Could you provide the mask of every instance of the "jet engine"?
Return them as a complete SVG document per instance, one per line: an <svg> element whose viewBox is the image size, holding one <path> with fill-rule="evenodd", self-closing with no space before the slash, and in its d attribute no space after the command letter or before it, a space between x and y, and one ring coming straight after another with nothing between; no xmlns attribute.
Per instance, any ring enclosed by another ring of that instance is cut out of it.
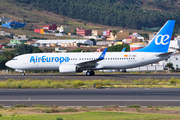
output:
<svg viewBox="0 0 180 120"><path fill-rule="evenodd" d="M83 70L79 68L75 65L60 65L59 68L59 72L62 73L71 73L82 72Z"/></svg>

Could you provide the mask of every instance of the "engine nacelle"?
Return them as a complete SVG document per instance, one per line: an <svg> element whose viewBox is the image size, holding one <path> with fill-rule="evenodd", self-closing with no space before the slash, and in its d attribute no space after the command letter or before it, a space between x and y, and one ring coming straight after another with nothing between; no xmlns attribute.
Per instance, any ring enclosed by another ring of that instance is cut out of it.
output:
<svg viewBox="0 0 180 120"><path fill-rule="evenodd" d="M80 72L84 71L82 70L75 65L60 65L59 68L59 72L62 73L72 73Z"/></svg>

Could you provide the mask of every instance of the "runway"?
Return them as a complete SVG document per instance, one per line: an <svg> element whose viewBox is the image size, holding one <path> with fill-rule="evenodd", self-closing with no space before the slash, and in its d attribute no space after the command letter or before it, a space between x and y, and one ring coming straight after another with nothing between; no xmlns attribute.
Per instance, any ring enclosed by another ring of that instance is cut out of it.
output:
<svg viewBox="0 0 180 120"><path fill-rule="evenodd" d="M145 88L120 88L118 89L65 89L1 89L0 92L0 105L6 106L10 106L18 104L25 104L30 106L33 104L58 105L61 106L99 106L116 105L123 106L137 104L143 106L180 106L180 89L156 88L149 89Z"/></svg>
<svg viewBox="0 0 180 120"><path fill-rule="evenodd" d="M160 79L170 79L171 77L180 78L180 74L98 74L94 76L87 76L84 74L67 74L63 75L65 74L59 75L44 75L46 74L38 75L28 75L28 74L24 76L18 75L0 75L0 80L6 80L11 78L14 79L18 80L27 79L35 79L42 80L46 79L63 80L73 80L71 79L80 80L95 80L99 79L101 80L105 79L116 80L128 80L141 79L145 78Z"/></svg>

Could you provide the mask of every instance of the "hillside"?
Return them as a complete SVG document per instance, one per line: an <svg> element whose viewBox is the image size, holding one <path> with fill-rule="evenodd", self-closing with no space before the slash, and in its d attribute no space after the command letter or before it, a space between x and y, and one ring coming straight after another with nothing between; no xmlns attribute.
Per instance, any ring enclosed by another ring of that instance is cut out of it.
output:
<svg viewBox="0 0 180 120"><path fill-rule="evenodd" d="M9 1L20 6L25 6L29 8L30 10L35 8L39 10L39 11L44 10L50 12L52 12L56 14L66 16L71 18L84 20L85 22L89 22L118 27L125 28L137 29L141 30L143 26L144 27L152 28L153 27L161 27L166 21L170 19L174 19L178 22L175 23L178 29L180 25L180 19L179 14L180 10L178 0L82 0L57 0L7 0ZM180 30L176 29L177 34Z"/></svg>
<svg viewBox="0 0 180 120"><path fill-rule="evenodd" d="M23 6L12 3L14 2L9 2L6 0L0 0L0 17L5 16L11 18L11 20L18 21L26 22L27 24L27 26L26 27L22 29L18 29L14 30L15 29L9 29L0 27L0 31L3 30L4 30L7 32L11 32L17 34L25 34L31 37L35 37L51 39L67 38L69 37L59 37L48 35L43 35L36 33L34 33L32 28L42 28L43 25L57 24L59 26L64 25L71 26L72 30L73 33L74 31L74 29L78 27L82 27L88 29L102 29L100 30L109 29L119 29L121 28L104 25L93 23L88 22L78 19L73 19L69 17L64 16L55 14L51 12L37 10L33 8L33 9L29 6L23 5ZM1 40L1 43L6 43L7 41L2 42ZM130 31L135 31L133 30L132 30Z"/></svg>

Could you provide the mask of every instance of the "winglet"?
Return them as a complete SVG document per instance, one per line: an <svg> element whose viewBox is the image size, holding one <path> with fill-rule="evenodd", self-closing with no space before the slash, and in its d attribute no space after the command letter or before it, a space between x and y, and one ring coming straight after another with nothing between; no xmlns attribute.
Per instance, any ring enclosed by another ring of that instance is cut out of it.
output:
<svg viewBox="0 0 180 120"><path fill-rule="evenodd" d="M98 59L99 60L103 60L105 56L107 49L106 47L103 52Z"/></svg>
<svg viewBox="0 0 180 120"><path fill-rule="evenodd" d="M127 47L123 48L124 49L120 52L125 52L126 48Z"/></svg>

